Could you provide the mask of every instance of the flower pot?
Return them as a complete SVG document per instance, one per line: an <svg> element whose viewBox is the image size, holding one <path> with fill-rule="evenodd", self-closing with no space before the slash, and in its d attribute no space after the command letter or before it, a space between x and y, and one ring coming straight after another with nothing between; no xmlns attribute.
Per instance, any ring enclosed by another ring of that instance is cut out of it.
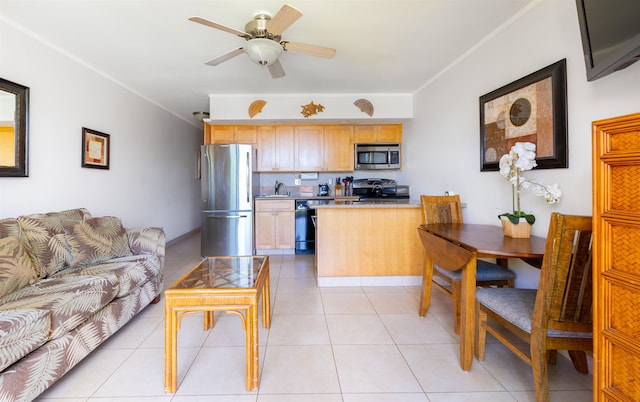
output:
<svg viewBox="0 0 640 402"><path fill-rule="evenodd" d="M508 237L517 238L530 238L532 225L527 222L525 218L521 218L517 224L512 223L507 217L500 217L503 231L504 235Z"/></svg>

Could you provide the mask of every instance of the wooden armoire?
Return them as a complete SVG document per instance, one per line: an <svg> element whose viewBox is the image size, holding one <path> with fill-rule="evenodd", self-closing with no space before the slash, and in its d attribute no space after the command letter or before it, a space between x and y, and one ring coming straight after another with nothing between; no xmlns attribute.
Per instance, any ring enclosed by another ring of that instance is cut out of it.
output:
<svg viewBox="0 0 640 402"><path fill-rule="evenodd" d="M593 223L594 233L593 256L594 292L593 314L594 328L594 401L640 401L640 113L592 122L593 138Z"/></svg>

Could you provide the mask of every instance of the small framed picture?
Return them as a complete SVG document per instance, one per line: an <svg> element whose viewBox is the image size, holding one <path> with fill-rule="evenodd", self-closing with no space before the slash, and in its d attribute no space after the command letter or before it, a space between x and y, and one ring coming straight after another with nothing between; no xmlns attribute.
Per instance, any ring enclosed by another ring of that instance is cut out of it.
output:
<svg viewBox="0 0 640 402"><path fill-rule="evenodd" d="M101 169L109 169L110 161L110 135L86 128L83 127L82 132L82 167Z"/></svg>

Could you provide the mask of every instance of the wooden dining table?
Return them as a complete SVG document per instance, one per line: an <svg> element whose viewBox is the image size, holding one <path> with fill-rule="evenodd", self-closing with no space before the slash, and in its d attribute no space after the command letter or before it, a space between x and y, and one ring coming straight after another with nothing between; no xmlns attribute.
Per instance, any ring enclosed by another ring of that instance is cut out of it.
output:
<svg viewBox="0 0 640 402"><path fill-rule="evenodd" d="M425 249L426 259L423 275L423 286L421 297L419 315L424 316L429 308L432 284L433 264L450 271L462 269L461 292L460 345L460 366L465 371L471 371L474 353L475 323L476 259L481 258L495 258L499 264L506 266L508 258L519 258L531 261L540 261L543 256L546 242L545 238L534 236L527 238L513 238L504 236L502 228L494 225L476 224L428 224L418 226L419 235Z"/></svg>

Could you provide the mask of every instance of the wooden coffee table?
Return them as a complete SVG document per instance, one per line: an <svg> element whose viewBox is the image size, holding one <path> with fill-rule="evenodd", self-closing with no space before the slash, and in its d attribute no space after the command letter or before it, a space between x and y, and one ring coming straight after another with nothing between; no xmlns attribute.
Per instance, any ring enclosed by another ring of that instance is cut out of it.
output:
<svg viewBox="0 0 640 402"><path fill-rule="evenodd" d="M243 256L237 257L226 256L222 257L205 257L192 269L164 292L165 296L165 392L172 393L176 392L177 372L177 333L180 328L181 319L186 315L198 312L204 312L204 330L214 327L214 311L226 311L240 316L246 335L246 390L251 391L258 387L259 381L258 332L258 302L262 297L262 325L268 329L270 325L270 281L268 256Z"/></svg>

